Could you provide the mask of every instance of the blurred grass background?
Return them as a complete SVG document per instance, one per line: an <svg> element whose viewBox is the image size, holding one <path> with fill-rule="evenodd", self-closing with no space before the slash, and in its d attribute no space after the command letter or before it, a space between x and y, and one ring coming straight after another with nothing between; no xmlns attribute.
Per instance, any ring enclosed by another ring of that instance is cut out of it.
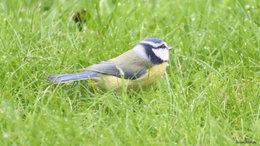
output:
<svg viewBox="0 0 260 146"><path fill-rule="evenodd" d="M259 89L260 81L260 3L256 0L144 0L85 0L0 0L0 7L0 123L0 145L7 145L152 145L235 145L240 142L251 142L260 143L260 93ZM141 40L148 37L154 37L162 39L174 48L171 52L167 75L148 90L135 93L124 91L115 94L111 91L103 92L91 89L82 81L65 85L51 85L46 79L47 74L74 73L78 69L116 56L130 49ZM86 21L83 25L83 31L79 31L72 18L74 13L83 9L87 9Z"/></svg>

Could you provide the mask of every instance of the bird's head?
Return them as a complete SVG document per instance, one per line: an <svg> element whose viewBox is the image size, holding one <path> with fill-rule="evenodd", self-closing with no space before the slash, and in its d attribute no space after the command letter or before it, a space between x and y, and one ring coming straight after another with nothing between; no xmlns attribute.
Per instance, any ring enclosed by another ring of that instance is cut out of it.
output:
<svg viewBox="0 0 260 146"><path fill-rule="evenodd" d="M139 54L142 58L148 59L154 64L159 64L164 62L168 62L169 60L169 50L173 47L168 46L167 43L159 39L155 38L148 38L143 40L133 49L135 53Z"/></svg>

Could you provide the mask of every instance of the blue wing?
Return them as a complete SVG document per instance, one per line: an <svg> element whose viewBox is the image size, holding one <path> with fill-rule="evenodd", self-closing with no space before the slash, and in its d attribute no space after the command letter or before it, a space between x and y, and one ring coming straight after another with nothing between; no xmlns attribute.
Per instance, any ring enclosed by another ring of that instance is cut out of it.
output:
<svg viewBox="0 0 260 146"><path fill-rule="evenodd" d="M112 75L118 77L122 77L122 78L134 80L141 77L147 72L146 69L147 68L140 70L136 71L136 70L133 71L125 69L115 64L114 62L110 61L102 61L102 62L92 65L86 68L81 69L81 70L92 71L104 74Z"/></svg>

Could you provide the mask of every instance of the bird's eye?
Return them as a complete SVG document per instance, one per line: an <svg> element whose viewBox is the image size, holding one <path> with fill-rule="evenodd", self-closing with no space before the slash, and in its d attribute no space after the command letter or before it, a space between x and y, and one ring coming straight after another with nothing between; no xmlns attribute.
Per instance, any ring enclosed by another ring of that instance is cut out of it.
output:
<svg viewBox="0 0 260 146"><path fill-rule="evenodd" d="M166 46L167 45L163 44L159 47L162 48L166 48Z"/></svg>

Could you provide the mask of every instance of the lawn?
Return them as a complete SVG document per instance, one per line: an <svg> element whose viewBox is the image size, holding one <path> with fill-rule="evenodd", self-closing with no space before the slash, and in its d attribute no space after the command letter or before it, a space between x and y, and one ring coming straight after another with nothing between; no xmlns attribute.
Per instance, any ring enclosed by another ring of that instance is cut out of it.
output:
<svg viewBox="0 0 260 146"><path fill-rule="evenodd" d="M133 0L124 1L116 0L55 0L0 0L0 7L0 123L0 145L234 145L245 143L260 144L260 2L256 0ZM87 86L87 80L68 84L53 85L45 78L49 75L77 72L81 68L116 56L132 48L140 41L149 37L161 38L174 48L170 51L170 62L164 77L147 90L135 92L123 90L119 92L94 90ZM74 13L86 8L86 13L82 17L86 20L81 32L72 19Z"/></svg>

